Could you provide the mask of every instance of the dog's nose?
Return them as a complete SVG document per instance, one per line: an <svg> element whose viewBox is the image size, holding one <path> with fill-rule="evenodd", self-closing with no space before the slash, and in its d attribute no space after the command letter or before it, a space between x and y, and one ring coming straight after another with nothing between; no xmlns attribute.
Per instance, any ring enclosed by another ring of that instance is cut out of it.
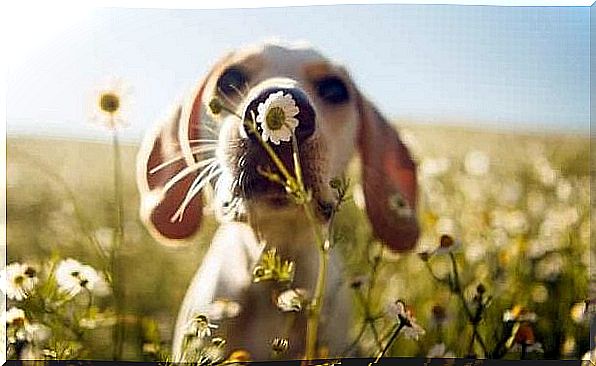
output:
<svg viewBox="0 0 596 366"><path fill-rule="evenodd" d="M305 92L301 89L297 87L270 87L261 91L248 103L243 116L245 121L257 118L256 126L259 134L263 134L263 129L269 129L269 135L277 133L281 135L287 134L293 127L292 118L296 119L298 123L294 131L298 142L302 142L313 134L315 130L315 111ZM252 140L256 138L245 125L245 130ZM292 100L298 110L298 114L292 104Z"/></svg>

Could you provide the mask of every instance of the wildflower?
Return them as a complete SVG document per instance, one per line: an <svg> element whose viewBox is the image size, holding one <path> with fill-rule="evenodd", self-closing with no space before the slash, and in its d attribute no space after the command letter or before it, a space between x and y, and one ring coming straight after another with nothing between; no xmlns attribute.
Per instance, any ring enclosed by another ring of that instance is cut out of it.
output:
<svg viewBox="0 0 596 366"><path fill-rule="evenodd" d="M75 296L83 290L87 290L99 296L107 295L109 291L108 285L104 278L92 267L81 263L73 259L69 258L58 263L55 273L57 282L60 289L71 296Z"/></svg>
<svg viewBox="0 0 596 366"><path fill-rule="evenodd" d="M239 303L226 299L217 299L211 303L206 313L209 319L216 320L216 321L224 319L234 318L239 314L241 310L241 306Z"/></svg>
<svg viewBox="0 0 596 366"><path fill-rule="evenodd" d="M586 352L582 357L582 366L590 366L596 364L596 348Z"/></svg>
<svg viewBox="0 0 596 366"><path fill-rule="evenodd" d="M210 344L205 347L200 351L199 356L198 365L211 365L216 364L220 362L224 359L224 350L226 342L223 338L216 337L211 340L211 344Z"/></svg>
<svg viewBox="0 0 596 366"><path fill-rule="evenodd" d="M476 151L471 151L466 154L464 164L466 172L470 175L475 176L483 176L487 174L489 170L490 164L490 160L488 156L483 152L474 150Z"/></svg>
<svg viewBox="0 0 596 366"><path fill-rule="evenodd" d="M404 302L398 299L397 301L390 303L388 307L387 312L390 316L397 318L399 321L401 327L403 324L403 332L405 337L410 339L417 340L419 339L419 337L425 334L425 330L419 325L417 323L410 309L407 309Z"/></svg>
<svg viewBox="0 0 596 366"><path fill-rule="evenodd" d="M26 318L24 310L15 307L11 307L10 309L6 311L4 315L6 323L9 326L17 326L15 327L23 326L26 322Z"/></svg>
<svg viewBox="0 0 596 366"><path fill-rule="evenodd" d="M196 337L200 339L211 337L213 328L217 330L218 326L214 324L211 324L206 316L202 314L199 314L192 319L188 325L186 333L189 336Z"/></svg>
<svg viewBox="0 0 596 366"><path fill-rule="evenodd" d="M286 352L289 348L289 343L288 339L283 338L279 338L275 337L271 343L271 345L272 351L276 354L282 354Z"/></svg>
<svg viewBox="0 0 596 366"><path fill-rule="evenodd" d="M446 347L444 343L438 343L440 344L436 344L429 349L427 356L429 358L455 358L455 356L453 352L449 351L446 350Z"/></svg>
<svg viewBox="0 0 596 366"><path fill-rule="evenodd" d="M115 129L126 124L125 112L129 102L128 98L130 93L130 88L120 79L114 78L108 80L99 87L94 96L93 103L94 107L92 111L91 119L93 122L104 126L111 130Z"/></svg>
<svg viewBox="0 0 596 366"><path fill-rule="evenodd" d="M5 267L5 268L0 274L0 284L2 292L4 292L9 299L21 301L27 298L33 290L38 281L37 272L34 267L26 264L12 263Z"/></svg>
<svg viewBox="0 0 596 366"><path fill-rule="evenodd" d="M275 144L279 145L281 141L290 141L295 129L299 122L295 117L299 113L299 109L296 105L294 100L291 94L284 94L283 90L269 95L265 102L259 103L257 109L258 113L256 118L256 122L261 124L262 131L262 137L265 141L270 140Z"/></svg>
<svg viewBox="0 0 596 366"><path fill-rule="evenodd" d="M281 257L277 253L276 249L273 248L264 253L259 264L255 268L253 272L253 282L256 283L271 280L279 282L291 282L294 277L294 262L286 260L282 261Z"/></svg>
<svg viewBox="0 0 596 366"><path fill-rule="evenodd" d="M575 323L580 323L587 319L587 306L588 308L587 302L579 302L574 304L571 308L570 312L570 316Z"/></svg>
<svg viewBox="0 0 596 366"><path fill-rule="evenodd" d="M503 318L503 322L536 322L536 314L525 309L518 305L511 309L504 312Z"/></svg>
<svg viewBox="0 0 596 366"><path fill-rule="evenodd" d="M277 298L277 307L283 312L300 312L302 309L302 305L304 301L306 291L303 289L290 289L281 293Z"/></svg>
<svg viewBox="0 0 596 366"><path fill-rule="evenodd" d="M440 236L439 243L439 247L432 253L435 254L444 254L452 252L460 248L461 245L459 241L457 241L452 237L449 235L444 234Z"/></svg>

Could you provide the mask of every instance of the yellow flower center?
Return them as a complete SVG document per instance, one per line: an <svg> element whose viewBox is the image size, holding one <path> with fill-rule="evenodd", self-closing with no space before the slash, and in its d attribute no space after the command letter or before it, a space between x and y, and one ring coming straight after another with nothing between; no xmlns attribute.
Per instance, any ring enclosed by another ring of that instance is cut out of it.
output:
<svg viewBox="0 0 596 366"><path fill-rule="evenodd" d="M14 283L18 286L22 285L25 279L24 276L21 276L19 275L14 278Z"/></svg>
<svg viewBox="0 0 596 366"><path fill-rule="evenodd" d="M283 126L285 119L285 114L284 110L280 107L272 107L268 112L265 119L267 126L270 130L279 130Z"/></svg>
<svg viewBox="0 0 596 366"><path fill-rule="evenodd" d="M101 110L110 114L114 113L119 109L120 105L120 101L119 96L113 93L104 93L100 95L100 100L99 102Z"/></svg>

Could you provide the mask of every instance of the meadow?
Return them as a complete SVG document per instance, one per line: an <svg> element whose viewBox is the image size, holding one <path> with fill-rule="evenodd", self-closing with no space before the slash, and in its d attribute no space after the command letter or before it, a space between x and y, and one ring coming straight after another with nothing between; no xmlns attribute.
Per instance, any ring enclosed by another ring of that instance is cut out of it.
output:
<svg viewBox="0 0 596 366"><path fill-rule="evenodd" d="M349 199L339 211L336 223L336 250L341 251L349 265L345 278L353 283L356 316L353 346L364 355L375 356L392 333L396 321L385 314L388 305L402 299L409 315L423 330L417 340L402 333L386 353L392 356L440 357L453 355L458 357L578 359L591 349L589 325L590 213L590 138L570 135L516 134L440 126L399 124L402 137L419 163L419 217L423 232L415 253L397 255L386 251L372 236L362 205L357 160L350 167ZM7 141L7 263L29 263L42 280L62 259L71 258L100 270L106 266L100 252L109 253L117 222L114 198L112 146L106 143L10 136ZM122 145L123 234L119 249L118 302L122 342L118 357L127 360L157 360L166 358L179 304L217 225L207 205L207 218L199 235L180 248L164 247L153 240L138 219L138 195L135 183L135 145ZM24 307L28 321L45 324L49 334L35 346L38 358L113 359L114 293L92 297L91 293L61 298L50 285L35 290L61 306L9 300L9 306ZM10 356L18 357L13 345ZM9 340L19 337L9 331Z"/></svg>

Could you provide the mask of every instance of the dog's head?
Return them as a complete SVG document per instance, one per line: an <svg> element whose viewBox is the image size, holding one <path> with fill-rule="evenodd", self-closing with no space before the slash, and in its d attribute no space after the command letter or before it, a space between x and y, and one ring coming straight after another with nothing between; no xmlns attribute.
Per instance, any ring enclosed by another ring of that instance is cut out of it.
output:
<svg viewBox="0 0 596 366"><path fill-rule="evenodd" d="M305 185L311 192L318 217L322 222L328 219L336 197L329 184L332 178L341 176L355 152L359 152L362 164L362 180L367 212L376 235L393 250L402 251L413 247L419 234L415 215L416 197L416 169L408 151L396 132L356 87L344 68L333 63L310 48L268 44L228 54L208 74L188 101L174 111L174 115L145 138L138 157L138 183L141 194L141 215L153 234L163 242L187 238L198 230L202 216L202 198L199 193L210 182L214 182L215 204L220 218L239 220L255 217L294 215L299 213L281 185L265 177L261 172L278 170L252 132L246 130L243 120L257 116L259 107L274 93L292 97L299 112L295 117L299 122L295 133ZM269 143L288 169L293 172L292 143ZM213 108L215 99L220 106Z"/></svg>

